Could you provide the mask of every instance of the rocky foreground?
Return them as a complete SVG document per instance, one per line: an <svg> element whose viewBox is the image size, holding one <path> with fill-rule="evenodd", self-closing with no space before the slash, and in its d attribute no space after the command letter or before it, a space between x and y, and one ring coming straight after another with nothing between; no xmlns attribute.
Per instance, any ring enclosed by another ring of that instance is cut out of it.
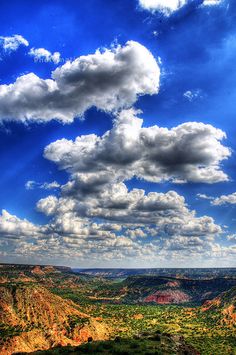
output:
<svg viewBox="0 0 236 355"><path fill-rule="evenodd" d="M0 350L0 354L9 355L16 352L31 352L40 349L48 349L57 346L78 345L91 339L96 340L103 340L109 338L110 330L104 321L100 318L99 320L81 312L80 308L71 301L63 299L41 286L33 284L16 284L6 283L0 287L0 329L1 335Z"/></svg>
<svg viewBox="0 0 236 355"><path fill-rule="evenodd" d="M167 334L162 334L158 332L150 333L145 333L139 334L135 337L131 339L121 338L117 337L112 341L101 341L90 343L88 343L78 347L73 347L69 346L64 348L56 348L46 351L38 351L31 354L42 355L79 354L89 354L112 355L116 354L125 355L151 355L157 354L162 355L166 354L185 355L200 355L200 353L190 345L187 344L182 336ZM22 355L25 353L21 353L17 355Z"/></svg>

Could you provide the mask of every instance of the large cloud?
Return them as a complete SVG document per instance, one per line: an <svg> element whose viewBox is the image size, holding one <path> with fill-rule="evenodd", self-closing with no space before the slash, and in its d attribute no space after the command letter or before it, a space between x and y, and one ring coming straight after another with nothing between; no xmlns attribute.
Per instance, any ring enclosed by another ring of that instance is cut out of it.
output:
<svg viewBox="0 0 236 355"><path fill-rule="evenodd" d="M144 189L128 189L124 181L134 176L156 182L167 180L179 182L189 181L214 182L228 179L220 169L220 163L230 155L231 151L220 143L226 134L212 126L194 122L186 123L171 129L157 127L142 127L142 120L135 115L135 111L131 109L121 112L114 121L113 128L100 137L94 134L81 136L74 141L63 139L55 142L46 147L44 155L70 174L68 183L60 187L59 197L51 195L38 201L37 209L49 217L49 222L41 226L35 225L4 212L0 220L0 242L3 251L7 251L8 255L34 258L35 254L46 264L51 258L56 262L63 260L76 264L78 259L84 265L88 265L88 259L92 266L119 265L120 260L134 264L141 260L148 263L157 261L161 263L180 258L209 258L222 253L221 247L214 240L220 237L224 230L210 216L198 216L196 212L188 207L184 197L174 191L146 193ZM38 184L31 181L28 188Z"/></svg>
<svg viewBox="0 0 236 355"><path fill-rule="evenodd" d="M151 192L147 194L141 189L134 189L129 191L123 182L118 184L110 185L108 189L100 192L100 194L90 196L83 200L76 196L72 197L65 197L57 198L52 195L40 200L37 205L38 210L50 216L60 224L62 219L67 215L73 216L68 219L68 227L72 234L73 224L77 217L81 221L92 221L95 217L95 220L110 222L102 225L103 232L109 230L103 226L110 226L110 230L114 232L113 236L119 235L121 230L133 240L154 237L156 241L161 237L167 239L179 236L186 238L200 238L204 241L206 238L211 239L222 233L222 229L211 217L207 216L197 217L195 211L191 211L186 204L184 197L173 191L162 193Z"/></svg>
<svg viewBox="0 0 236 355"><path fill-rule="evenodd" d="M214 242L214 237L221 232L221 228L215 224L213 220L207 217L196 218L192 212L186 210L181 221L181 205L179 211L179 217L173 220L174 224L172 230L164 229L164 225L170 227L170 220L164 224L150 227L142 224L138 227L131 224L95 223L90 220L79 217L76 213L69 210L59 210L49 223L43 226L34 225L26 220L22 220L4 211L0 217L0 241L2 258L8 254L8 262L12 257L15 261L32 260L36 259L44 263L61 262L74 265L89 265L114 265L122 260L124 263L131 262L133 266L141 261L147 264L151 262L160 263L167 262L188 256L188 260L194 257L213 257L213 248L218 254L222 252L220 246ZM224 252L227 257L228 253L225 247ZM164 193L160 198L165 199ZM180 221L177 226L177 219ZM147 241L151 236L152 240ZM162 206L165 211L166 206Z"/></svg>
<svg viewBox="0 0 236 355"><path fill-rule="evenodd" d="M140 189L134 189L129 191L124 183L111 184L99 192L88 195L83 199L76 195L67 197L57 198L51 195L39 201L37 205L38 209L47 215L56 215L64 213L68 211L77 213L86 217L97 217L108 220L120 221L120 223L151 224L163 224L171 219L177 218L185 216L192 218L193 216L186 207L184 198L174 191L170 191L165 194L152 192L146 195L144 190Z"/></svg>
<svg viewBox="0 0 236 355"><path fill-rule="evenodd" d="M54 162L62 169L66 169L75 175L68 187L77 189L79 185L84 191L92 189L99 189L99 186L106 184L110 181L130 179L134 176L153 182L169 180L176 182L199 182L212 183L229 180L227 176L220 168L221 161L228 158L231 154L230 150L222 145L221 140L226 137L224 132L210 125L194 122L185 123L171 129L163 128L157 126L147 127L142 127L143 120L137 117L132 109L121 113L114 123L114 127L101 137L92 134L77 137L75 141L64 139L55 142L46 147L44 156Z"/></svg>
<svg viewBox="0 0 236 355"><path fill-rule="evenodd" d="M48 79L42 79L32 73L21 76L12 84L8 85L0 85L0 116L1 120L15 120L24 122L29 120L42 121L48 121L53 119L57 119L65 123L70 122L77 116L82 116L85 111L94 105L99 109L109 112L115 111L125 107L129 107L136 101L138 96L148 94L152 95L158 92L159 86L160 69L152 54L142 45L133 41L128 41L124 47L118 46L110 48L112 49L97 50L95 54L79 57L71 62L67 62L62 66L52 72L52 78Z"/></svg>
<svg viewBox="0 0 236 355"><path fill-rule="evenodd" d="M0 240L1 250L0 255L3 257L13 258L14 261L31 260L37 258L37 261L43 261L47 263L57 260L68 260L79 260L83 262L89 259L93 260L97 260L101 255L104 261L114 259L122 259L126 257L141 256L145 257L145 250L147 250L146 255L149 253L146 247L142 247L140 243L134 241L122 235L116 236L113 231L119 230L116 225L110 224L109 228L104 224L97 224L80 218L73 213L69 212L59 214L49 223L43 226L34 225L26 220L22 220L6 211L2 211L2 215L0 215Z"/></svg>

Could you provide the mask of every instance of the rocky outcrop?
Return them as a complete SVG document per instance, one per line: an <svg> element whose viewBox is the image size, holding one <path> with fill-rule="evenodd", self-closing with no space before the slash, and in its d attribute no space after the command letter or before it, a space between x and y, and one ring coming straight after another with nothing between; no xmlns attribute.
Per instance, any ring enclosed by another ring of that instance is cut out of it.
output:
<svg viewBox="0 0 236 355"><path fill-rule="evenodd" d="M180 304L185 303L191 301L189 295L183 292L178 290L174 290L170 289L171 290L158 291L153 294L150 295L145 298L144 301L145 302L147 303L152 302L159 304Z"/></svg>
<svg viewBox="0 0 236 355"><path fill-rule="evenodd" d="M66 300L52 293L43 287L36 285L10 285L0 286L0 331L1 335L0 348L0 354L9 355L15 352L30 352L42 349L46 349L60 345L65 346L69 344L75 346L87 341L88 339L103 340L109 338L110 330L103 320L97 320L84 313L71 301Z"/></svg>
<svg viewBox="0 0 236 355"><path fill-rule="evenodd" d="M233 328L236 324L236 287L234 287L228 291L224 292L217 297L215 299L204 302L203 306L201 308L203 312L210 311L216 311L220 312L221 316L220 321L222 324L226 324L229 326L233 326Z"/></svg>

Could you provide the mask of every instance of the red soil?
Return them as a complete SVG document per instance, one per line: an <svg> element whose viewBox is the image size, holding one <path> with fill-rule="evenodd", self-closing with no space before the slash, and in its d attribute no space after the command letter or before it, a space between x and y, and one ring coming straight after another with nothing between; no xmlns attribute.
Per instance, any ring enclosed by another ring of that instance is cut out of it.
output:
<svg viewBox="0 0 236 355"><path fill-rule="evenodd" d="M167 290L165 291L158 291L151 295L150 295L143 300L146 302L154 302L160 304L178 304L188 302L191 300L189 296L185 293L181 291L177 290Z"/></svg>

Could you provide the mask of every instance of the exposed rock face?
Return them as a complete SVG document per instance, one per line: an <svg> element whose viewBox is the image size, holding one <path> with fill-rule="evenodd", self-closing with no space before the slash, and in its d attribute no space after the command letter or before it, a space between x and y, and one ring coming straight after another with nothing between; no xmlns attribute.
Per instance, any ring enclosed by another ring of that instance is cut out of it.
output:
<svg viewBox="0 0 236 355"><path fill-rule="evenodd" d="M143 300L146 302L153 302L159 304L179 304L188 302L191 300L189 296L185 293L181 291L177 290L173 290L169 289L171 290L159 291L155 292L154 294L150 295Z"/></svg>
<svg viewBox="0 0 236 355"><path fill-rule="evenodd" d="M40 266L35 266L31 271L32 274L41 275L45 274L44 273L44 272Z"/></svg>
<svg viewBox="0 0 236 355"><path fill-rule="evenodd" d="M137 303L150 302L162 304L178 304L190 302L200 305L207 300L213 299L221 293L230 289L231 287L236 286L236 278L229 278L205 279L207 280L199 279L179 279L171 277L166 277L143 275L136 276L130 276L119 285L121 285L120 290L116 292L121 296L119 301L123 303ZM126 288L126 292L122 291Z"/></svg>
<svg viewBox="0 0 236 355"><path fill-rule="evenodd" d="M58 296L53 294L43 287L37 285L23 286L12 286L0 287L0 321L4 323L7 316L8 320L8 323L12 325L20 325L24 327L29 324L34 324L40 326L44 326L53 327L55 323L68 323L68 315L75 315L84 318L89 316L84 314L70 301L65 300Z"/></svg>
<svg viewBox="0 0 236 355"><path fill-rule="evenodd" d="M235 327L236 321L236 287L234 287L228 291L222 293L217 297L212 300L204 302L202 309L203 312L213 311L216 312L220 312L221 316L220 318L220 322L221 324L225 324L230 327Z"/></svg>
<svg viewBox="0 0 236 355"><path fill-rule="evenodd" d="M71 301L65 300L58 296L53 294L43 287L33 285L15 286L8 285L0 287L0 318L2 339L0 345L0 354L9 355L15 352L30 352L41 349L47 349L59 345L78 345L86 341L90 338L97 340L107 339L109 336L109 329L105 323L96 320L85 314ZM13 330L13 334L9 334Z"/></svg>
<svg viewBox="0 0 236 355"><path fill-rule="evenodd" d="M133 315L133 319L139 320L144 318L143 314L139 314L141 313Z"/></svg>
<svg viewBox="0 0 236 355"><path fill-rule="evenodd" d="M176 281L170 281L168 282L167 282L166 286L169 287L180 287L180 285L181 287L180 282Z"/></svg>
<svg viewBox="0 0 236 355"><path fill-rule="evenodd" d="M234 305L229 305L227 308L223 309L222 314L223 312L224 317L222 321L227 324L230 325L236 325L236 309Z"/></svg>
<svg viewBox="0 0 236 355"><path fill-rule="evenodd" d="M221 302L219 297L216 298L212 300L209 300L205 301L202 307L202 311L207 311L211 309L216 307L216 308L220 306Z"/></svg>
<svg viewBox="0 0 236 355"><path fill-rule="evenodd" d="M202 311L206 312L207 311L217 311L221 312L222 315L221 322L234 327L236 324L236 287L234 287L228 291L224 292L214 299L205 302L202 307Z"/></svg>

